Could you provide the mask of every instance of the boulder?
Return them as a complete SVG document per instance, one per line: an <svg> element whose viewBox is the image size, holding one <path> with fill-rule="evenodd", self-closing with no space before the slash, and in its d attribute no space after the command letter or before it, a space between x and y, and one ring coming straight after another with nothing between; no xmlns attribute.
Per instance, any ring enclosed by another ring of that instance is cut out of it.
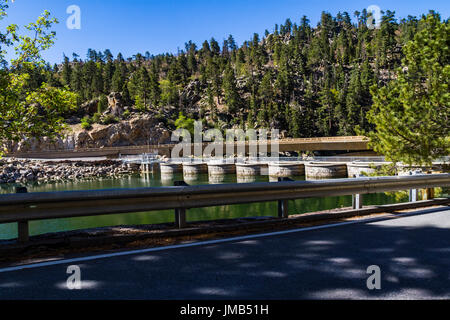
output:
<svg viewBox="0 0 450 320"><path fill-rule="evenodd" d="M93 116L92 115L98 112L98 99L94 99L90 101L83 103L80 108L79 113L80 116L89 115Z"/></svg>
<svg viewBox="0 0 450 320"><path fill-rule="evenodd" d="M108 95L108 107L104 114L110 114L116 117L121 117L124 111L124 107L121 93L116 92L112 92L112 93Z"/></svg>

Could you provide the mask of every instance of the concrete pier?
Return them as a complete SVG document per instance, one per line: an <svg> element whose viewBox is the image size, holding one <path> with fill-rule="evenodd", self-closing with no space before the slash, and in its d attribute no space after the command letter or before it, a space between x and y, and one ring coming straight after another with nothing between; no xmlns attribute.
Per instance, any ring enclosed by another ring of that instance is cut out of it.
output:
<svg viewBox="0 0 450 320"><path fill-rule="evenodd" d="M342 178L347 178L347 167L346 163L338 163L316 162L305 163L305 173L307 179L319 179Z"/></svg>
<svg viewBox="0 0 450 320"><path fill-rule="evenodd" d="M161 174L160 178L161 180L161 185L164 186L173 186L173 181L175 178L175 174L169 173L164 173L166 174Z"/></svg>
<svg viewBox="0 0 450 320"><path fill-rule="evenodd" d="M376 163L378 164L366 162L353 162L351 163L347 163L347 167L348 177L350 178L357 177L361 175L369 175L375 173L377 169L381 168L382 164L383 163Z"/></svg>
<svg viewBox="0 0 450 320"><path fill-rule="evenodd" d="M208 172L208 167L206 163L202 163L198 162L200 163L183 163L183 176L185 177L189 177L198 176L199 174L203 174Z"/></svg>
<svg viewBox="0 0 450 320"><path fill-rule="evenodd" d="M269 176L269 182L278 182L278 177L273 176Z"/></svg>
<svg viewBox="0 0 450 320"><path fill-rule="evenodd" d="M261 174L263 164L253 163L237 163L236 166L236 175L239 177L249 177L262 175Z"/></svg>
<svg viewBox="0 0 450 320"><path fill-rule="evenodd" d="M305 175L305 164L300 162L280 162L276 163L269 163L268 168L268 173L270 177L284 177L301 176Z"/></svg>
<svg viewBox="0 0 450 320"><path fill-rule="evenodd" d="M153 163L142 163L140 166L142 174L143 173L156 173L159 168L159 163L155 162Z"/></svg>
<svg viewBox="0 0 450 320"><path fill-rule="evenodd" d="M172 174L181 173L183 169L182 164L180 163L175 163L167 162L165 163L161 163L160 166L161 175L168 175Z"/></svg>
<svg viewBox="0 0 450 320"><path fill-rule="evenodd" d="M208 168L208 174L211 176L217 176L229 174L235 174L236 172L236 165L232 163L209 163L207 164Z"/></svg>

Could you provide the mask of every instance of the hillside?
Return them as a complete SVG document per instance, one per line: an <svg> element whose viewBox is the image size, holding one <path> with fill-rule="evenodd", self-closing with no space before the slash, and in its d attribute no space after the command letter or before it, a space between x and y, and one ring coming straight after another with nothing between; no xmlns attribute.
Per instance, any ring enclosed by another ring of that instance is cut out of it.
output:
<svg viewBox="0 0 450 320"><path fill-rule="evenodd" d="M126 119L132 113L148 114L159 121L166 129L173 129L180 112L190 118L204 120L206 125L222 129L234 127L250 128L275 127L292 137L305 137L347 135L355 135L357 126L367 130L372 130L364 116L372 104L370 86L382 86L395 77L395 70L400 66L403 56L402 47L413 38L420 26L416 17L398 20L393 12L387 11L383 16L380 29L367 28L368 13L364 10L354 13L353 23L349 13L341 13L334 17L324 11L320 23L313 28L305 16L296 24L289 20L262 35L254 34L251 39L238 46L231 35L221 45L214 39L205 42L199 47L191 41L186 43L185 50L176 55L168 54L154 56L147 52L126 59L119 53L115 58L108 49L101 53L90 49L85 60L74 54L71 60L66 56L62 64L47 68L46 72L35 76L36 85L45 80L53 86L67 86L78 95L79 108L75 114L66 114L69 123L75 124L83 121L83 128L89 128L94 123L109 123ZM120 99L123 106L124 113L101 116L109 106L107 96L112 93Z"/></svg>

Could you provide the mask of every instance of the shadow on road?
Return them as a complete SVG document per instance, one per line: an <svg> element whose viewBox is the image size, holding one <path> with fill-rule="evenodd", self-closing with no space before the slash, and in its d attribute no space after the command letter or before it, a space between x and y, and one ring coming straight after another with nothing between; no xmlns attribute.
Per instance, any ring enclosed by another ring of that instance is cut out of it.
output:
<svg viewBox="0 0 450 320"><path fill-rule="evenodd" d="M450 227L449 210L374 223L358 224L249 240L244 241L162 251L83 262L81 266L82 290L67 290L66 280L69 276L66 271L68 265L59 265L0 274L0 299L226 299L403 299L450 298ZM381 290L369 290L365 284L369 275L366 271L372 264L381 268Z"/></svg>

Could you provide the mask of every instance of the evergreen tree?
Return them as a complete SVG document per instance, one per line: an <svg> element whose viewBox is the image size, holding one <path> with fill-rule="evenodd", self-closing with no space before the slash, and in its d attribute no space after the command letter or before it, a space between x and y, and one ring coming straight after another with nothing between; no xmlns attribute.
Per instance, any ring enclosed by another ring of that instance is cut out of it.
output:
<svg viewBox="0 0 450 320"><path fill-rule="evenodd" d="M116 65L114 73L112 79L112 83L111 87L112 91L116 92L120 92L125 84L127 71L124 62L120 62L119 57L117 61L119 61Z"/></svg>
<svg viewBox="0 0 450 320"><path fill-rule="evenodd" d="M71 81L72 69L71 65L70 64L69 58L64 55L64 60L62 72L62 78L64 85L70 86Z"/></svg>
<svg viewBox="0 0 450 320"><path fill-rule="evenodd" d="M415 35L414 40L408 43L404 49L405 57L403 61L403 68L397 69L397 78L381 88L373 87L373 96L374 104L368 115L369 121L375 125L375 131L368 133L371 140L370 144L376 151L386 155L387 159L393 161L400 161L410 164L429 164L435 159L441 156L447 156L450 152L450 97L449 93L450 71L450 53L448 43L450 28L448 22L441 22L439 16L435 14L429 14L419 22L421 30Z"/></svg>
<svg viewBox="0 0 450 320"><path fill-rule="evenodd" d="M230 113L234 114L238 112L241 104L240 97L237 87L235 75L234 71L230 64L228 64L225 70L224 81L223 79L224 97L225 103L228 107Z"/></svg>

